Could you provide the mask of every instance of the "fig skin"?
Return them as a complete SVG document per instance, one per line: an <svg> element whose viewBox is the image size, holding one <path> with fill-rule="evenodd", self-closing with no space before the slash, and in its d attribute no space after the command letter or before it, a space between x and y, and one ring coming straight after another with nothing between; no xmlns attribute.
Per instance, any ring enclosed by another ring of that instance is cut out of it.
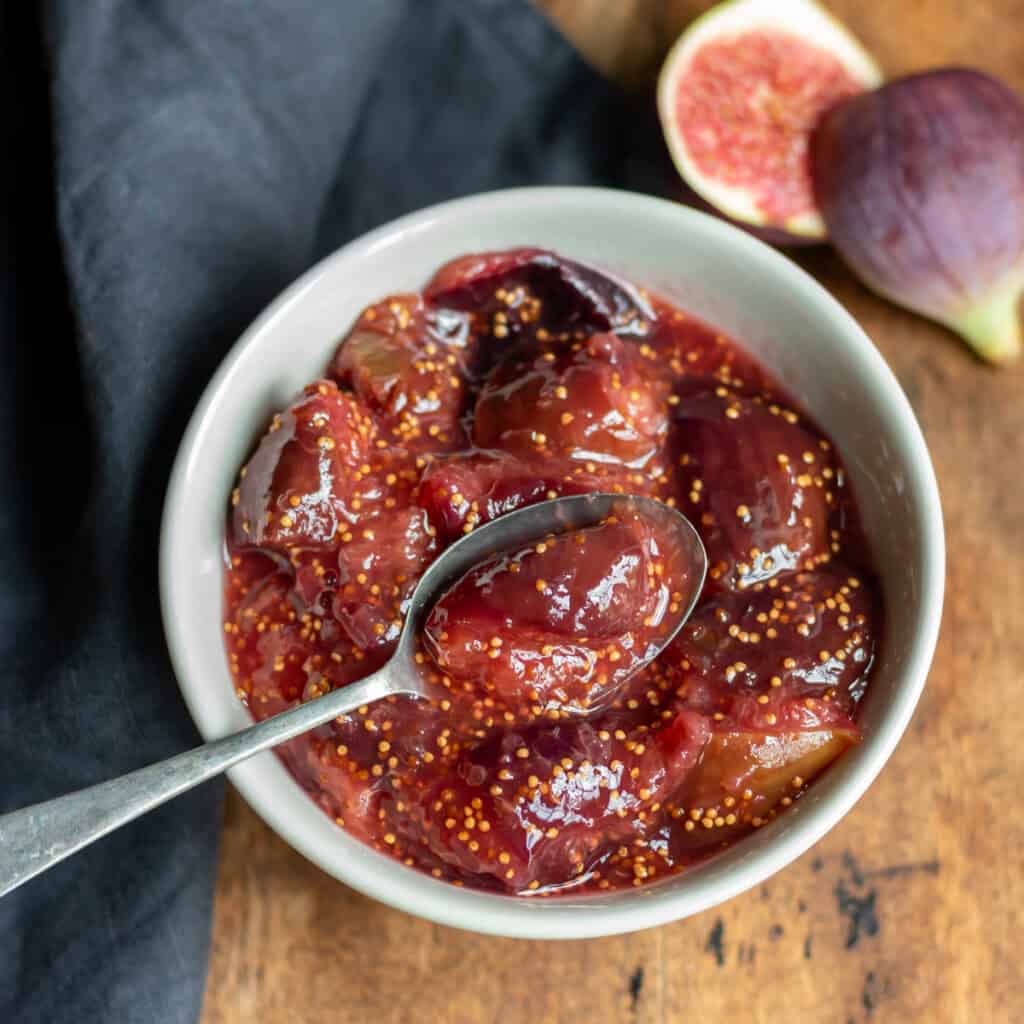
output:
<svg viewBox="0 0 1024 1024"><path fill-rule="evenodd" d="M898 304L953 328L985 359L999 364L1017 357L1021 349L1020 297L1024 288L1024 101L1000 81L971 68L945 68L905 77L837 105L822 117L811 140L811 169L817 200L832 242L853 271L872 289Z"/></svg>

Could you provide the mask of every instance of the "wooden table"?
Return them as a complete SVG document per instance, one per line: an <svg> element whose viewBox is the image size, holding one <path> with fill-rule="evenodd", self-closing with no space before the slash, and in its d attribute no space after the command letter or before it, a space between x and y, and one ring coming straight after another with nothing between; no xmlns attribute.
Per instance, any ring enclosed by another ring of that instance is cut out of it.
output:
<svg viewBox="0 0 1024 1024"><path fill-rule="evenodd" d="M293 1021L545 1024L676 1021L957 1022L988 1024L1024 1020L1024 816L1018 788L1024 781L1024 621L1024 366L999 373L979 364L945 332L872 297L824 250L799 257L871 333L905 388L928 438L942 490L950 560L942 635L927 691L899 751L853 813L812 851L764 886L696 918L631 936L554 944L484 938L426 923L372 902L332 880L284 844L232 793L228 795L204 1023ZM950 63L980 64L1024 90L1024 3L1014 0L893 0L873 3L833 0L830 4L891 73ZM705 3L649 0L545 0L543 5L592 63L635 88L647 87L668 44Z"/></svg>

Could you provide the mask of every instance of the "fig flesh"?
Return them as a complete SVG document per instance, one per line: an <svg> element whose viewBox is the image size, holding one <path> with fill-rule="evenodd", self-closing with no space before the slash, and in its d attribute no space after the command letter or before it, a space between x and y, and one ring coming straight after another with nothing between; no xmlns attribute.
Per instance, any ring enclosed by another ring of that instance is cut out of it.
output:
<svg viewBox="0 0 1024 1024"><path fill-rule="evenodd" d="M826 229L815 204L808 163L808 140L815 122L829 106L877 85L882 77L876 65L847 30L811 0L728 0L693 22L676 43L663 66L658 87L659 114L673 160L688 186L725 217L782 242L822 241Z"/></svg>

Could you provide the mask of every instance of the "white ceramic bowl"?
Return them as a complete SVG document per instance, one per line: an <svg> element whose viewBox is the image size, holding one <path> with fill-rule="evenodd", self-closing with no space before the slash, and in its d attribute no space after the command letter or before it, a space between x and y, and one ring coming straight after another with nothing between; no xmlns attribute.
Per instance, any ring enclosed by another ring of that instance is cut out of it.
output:
<svg viewBox="0 0 1024 1024"><path fill-rule="evenodd" d="M539 188L490 193L447 203L404 217L351 243L310 270L271 305L239 340L207 388L184 437L167 493L161 541L161 596L167 639L183 694L201 734L209 740L246 726L251 719L235 697L221 638L224 513L237 469L271 415L323 369L338 342L363 306L392 292L418 290L441 263L466 252L533 244L621 273L732 335L768 365L836 442L848 468L882 577L887 609L884 646L861 714L865 742L849 752L789 812L712 861L690 872L648 887L606 895L549 899L510 898L459 889L414 871L347 836L315 806L270 752L230 770L231 781L263 819L296 849L342 882L392 906L446 924L491 934L539 938L590 937L637 930L697 913L758 884L799 856L841 819L863 793L898 743L920 695L936 642L943 593L944 541L937 484L920 428L897 381L860 327L814 280L774 250L719 220L667 201L605 189Z"/></svg>

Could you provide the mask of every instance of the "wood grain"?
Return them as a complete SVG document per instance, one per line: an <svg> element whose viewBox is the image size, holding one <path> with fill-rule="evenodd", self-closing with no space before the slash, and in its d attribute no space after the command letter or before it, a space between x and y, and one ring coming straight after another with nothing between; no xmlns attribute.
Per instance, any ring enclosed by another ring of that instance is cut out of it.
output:
<svg viewBox="0 0 1024 1024"><path fill-rule="evenodd" d="M1024 443L1024 367L998 373L979 364L950 335L875 298L858 285L826 249L801 256L799 260L849 308L876 341L909 395L930 444L942 491L950 557L944 622L936 661L921 705L899 750L859 806L815 849L763 887L699 917L629 937L555 944L489 939L435 926L378 905L331 880L285 845L232 792L227 803L204 1023L252 1021L418 1022L526 1024L701 1021L928 1022L999 1024L1024 1019L1024 970L1018 948L1024 933L1024 815L1016 798L1024 775L1020 714L1024 659ZM868 4L836 0L828 5L858 34L890 74L949 62L979 64L1024 90L1024 2L907 0ZM594 65L635 89L647 88L664 51L687 21L709 5L688 0L546 0L542 5Z"/></svg>

